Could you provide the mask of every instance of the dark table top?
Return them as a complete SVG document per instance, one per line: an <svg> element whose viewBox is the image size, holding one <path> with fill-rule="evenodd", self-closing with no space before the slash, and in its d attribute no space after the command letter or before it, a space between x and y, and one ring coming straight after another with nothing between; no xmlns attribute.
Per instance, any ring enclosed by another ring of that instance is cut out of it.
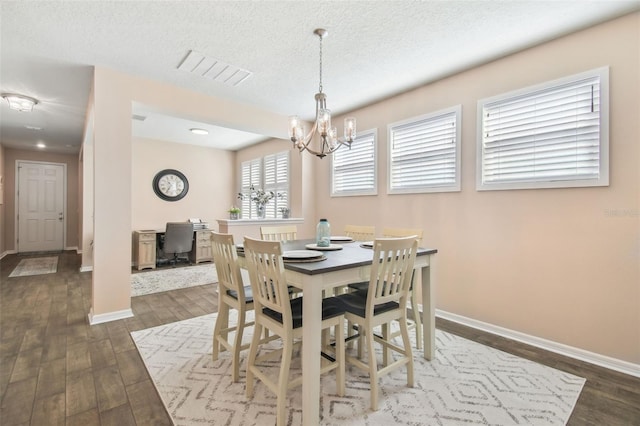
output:
<svg viewBox="0 0 640 426"><path fill-rule="evenodd" d="M339 250L326 250L322 251L326 258L326 260L308 263L285 263L285 269L309 275L313 275L368 265L372 263L373 253L373 249L361 247L360 242L339 242L343 249ZM283 243L283 251L296 250L304 250L306 245L315 243L315 240L301 240L291 241ZM437 253L437 249L419 248L416 256L423 256Z"/></svg>

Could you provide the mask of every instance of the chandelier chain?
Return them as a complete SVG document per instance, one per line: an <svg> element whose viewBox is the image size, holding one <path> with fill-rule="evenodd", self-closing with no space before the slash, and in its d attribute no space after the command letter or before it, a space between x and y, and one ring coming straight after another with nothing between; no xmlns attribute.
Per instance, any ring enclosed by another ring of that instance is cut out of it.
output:
<svg viewBox="0 0 640 426"><path fill-rule="evenodd" d="M322 45L323 38L321 34L319 37L320 41L319 56L319 92L322 93L323 86L322 83L322 64L323 66L322 59L322 49L323 43Z"/></svg>

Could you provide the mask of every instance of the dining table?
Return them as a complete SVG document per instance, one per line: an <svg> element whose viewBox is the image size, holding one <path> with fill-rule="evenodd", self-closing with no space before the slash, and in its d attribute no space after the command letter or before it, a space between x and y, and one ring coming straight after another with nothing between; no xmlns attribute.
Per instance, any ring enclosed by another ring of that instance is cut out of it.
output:
<svg viewBox="0 0 640 426"><path fill-rule="evenodd" d="M305 261L304 259L285 261L284 266L288 284L301 290L303 294L303 314L304 336L321 336L321 310L323 294L333 294L333 289L350 284L369 280L373 257L372 245L354 241L332 242L329 248L316 247L315 240L296 240L283 242L283 253L308 249L322 251L322 260ZM318 425L320 417L320 389L321 339L303 338L302 353L302 415L303 425ZM430 361L435 355L435 311L433 266L436 249L419 247L413 270L420 270L421 283L423 336L423 357Z"/></svg>

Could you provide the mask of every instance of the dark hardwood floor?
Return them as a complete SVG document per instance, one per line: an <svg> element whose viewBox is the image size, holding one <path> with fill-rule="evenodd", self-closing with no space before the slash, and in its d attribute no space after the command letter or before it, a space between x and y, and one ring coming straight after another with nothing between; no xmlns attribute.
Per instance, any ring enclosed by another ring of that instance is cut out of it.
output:
<svg viewBox="0 0 640 426"><path fill-rule="evenodd" d="M217 303L214 285L208 285L132 298L133 318L92 326L88 325L91 291L91 273L79 273L80 257L73 252L59 254L58 272L54 274L12 278L7 278L19 261L28 256L10 255L0 261L0 395L1 399L0 425L171 425L170 420L130 336L129 332L215 312ZM573 425L640 425L640 379L609 370L446 321L437 319L438 328L525 358L584 377L587 381L568 424Z"/></svg>

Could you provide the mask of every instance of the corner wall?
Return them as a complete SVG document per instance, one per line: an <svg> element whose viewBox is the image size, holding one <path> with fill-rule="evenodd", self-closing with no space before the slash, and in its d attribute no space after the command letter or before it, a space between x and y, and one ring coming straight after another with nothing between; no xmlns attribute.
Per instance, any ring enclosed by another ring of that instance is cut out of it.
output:
<svg viewBox="0 0 640 426"><path fill-rule="evenodd" d="M443 311L631 363L640 364L640 50L640 13L635 13L500 59L350 113L357 118L359 130L378 128L378 196L331 198L329 183L329 163L319 163L317 203L319 214L330 219L333 227L340 229L346 224L375 224L379 233L385 227L419 227L424 229L424 244L438 249L436 283L436 307ZM479 99L567 76L604 66L610 66L610 187L476 192L476 107ZM387 195L387 124L438 110L462 103L462 192L403 195Z"/></svg>

